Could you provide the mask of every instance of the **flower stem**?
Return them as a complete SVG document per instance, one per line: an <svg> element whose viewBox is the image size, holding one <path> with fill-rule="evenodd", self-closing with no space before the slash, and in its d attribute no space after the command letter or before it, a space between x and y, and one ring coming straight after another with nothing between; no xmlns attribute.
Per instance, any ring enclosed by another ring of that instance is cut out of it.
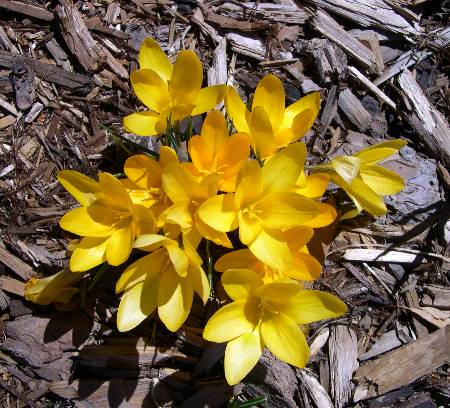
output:
<svg viewBox="0 0 450 408"><path fill-rule="evenodd" d="M212 257L210 244L211 242L210 240L206 239L205 247L206 251L207 274L208 281L210 286L210 297L214 297L214 287L213 266L213 259Z"/></svg>

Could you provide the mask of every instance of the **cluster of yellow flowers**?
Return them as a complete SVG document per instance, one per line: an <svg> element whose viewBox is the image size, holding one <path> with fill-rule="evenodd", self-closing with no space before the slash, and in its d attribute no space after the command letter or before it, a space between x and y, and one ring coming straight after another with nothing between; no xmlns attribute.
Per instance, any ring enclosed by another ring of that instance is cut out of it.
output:
<svg viewBox="0 0 450 408"><path fill-rule="evenodd" d="M105 263L116 266L126 263L134 247L145 254L125 269L116 285L116 293L122 293L116 324L121 332L133 329L156 310L160 319L170 331L177 331L188 317L195 292L206 303L210 295L210 282L202 267L203 261L197 250L202 239L227 248L234 248L227 233L237 229L241 248L227 253L218 259L214 266L221 275L221 283L232 302L219 309L206 324L203 335L209 341L228 342L225 354L225 377L231 385L242 380L258 361L265 346L277 357L297 367L304 367L310 355L305 335L309 323L342 315L347 309L344 303L329 293L305 289L304 282L317 280L322 266L308 252L307 245L316 229L331 224L337 216L335 208L320 201L330 180L342 187L357 206L343 217L354 216L363 209L376 216L387 212L382 196L399 192L405 184L399 176L376 164L401 148L405 142L396 140L370 147L353 156L340 156L308 173L304 169L307 152L305 144L297 141L312 127L320 107L320 95L313 93L286 107L283 85L277 77L269 73L256 87L250 111L232 87L223 85L201 88L203 80L202 65L194 52L186 50L179 53L173 66L154 39L146 39L139 53L140 69L132 73L131 81L137 96L150 110L135 113L124 118L125 130L143 136L155 136L169 132L184 118L208 112L200 134L187 139L190 162L180 162L177 153L181 137L179 133L172 147L165 145L160 148L158 160L145 155L130 156L124 166L125 178L119 179L106 172L100 173L97 182L76 171L66 170L59 173L58 180L80 205L63 216L59 223L62 228L81 237L71 248L70 269L48 278L29 281L25 297L37 303L66 302L78 291L73 286L86 271ZM222 100L236 132L230 135L228 121L219 110L213 110Z"/></svg>

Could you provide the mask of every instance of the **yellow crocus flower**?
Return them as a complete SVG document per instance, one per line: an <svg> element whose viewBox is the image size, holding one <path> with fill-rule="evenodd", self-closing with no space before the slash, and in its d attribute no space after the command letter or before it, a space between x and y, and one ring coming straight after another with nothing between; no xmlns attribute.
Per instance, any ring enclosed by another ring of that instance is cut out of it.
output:
<svg viewBox="0 0 450 408"><path fill-rule="evenodd" d="M252 270L240 269L231 269L222 274L222 285L233 302L223 307L210 318L205 327L203 337L207 340L215 342L227 342L224 363L226 380L231 386L239 383L257 363L265 346L279 359L300 368L305 366L309 358L309 348L304 334L299 326L322 320L340 316L347 311L346 305L336 297L325 292L304 289L299 283L292 281L265 284L259 275Z"/></svg>
<svg viewBox="0 0 450 408"><path fill-rule="evenodd" d="M356 206L356 209L350 211L343 215L341 219L346 219L354 217L364 210L373 215L379 216L388 212L382 196L395 194L399 192L404 188L405 184L404 180L397 174L377 164L393 154L397 153L407 142L400 139L390 141L378 144L362 150L352 156L340 156L335 158L331 161L331 165L323 165L324 169L328 168L332 181L344 189Z"/></svg>
<svg viewBox="0 0 450 408"><path fill-rule="evenodd" d="M175 63L171 64L168 58L153 38L146 38L142 45L139 54L139 62L140 68L131 74L131 83L137 96L151 111L138 112L124 117L124 127L126 131L134 133L140 136L153 136L165 132L168 118L175 122L187 117L200 114L212 109L223 100L227 85L218 85L202 88L203 76L202 64L194 52L189 50L179 51Z"/></svg>
<svg viewBox="0 0 450 408"><path fill-rule="evenodd" d="M276 270L288 270L292 265L292 259L291 252L287 243L282 235L282 231L308 223L312 227L311 223L321 213L319 204L312 200L290 191L302 171L306 155L306 146L302 143L294 143L272 156L261 169L257 161L251 160L244 163L238 176L235 193L230 193L214 196L203 203L198 210L199 219L215 230L225 232L231 231L239 227L239 240L250 249L255 256Z"/></svg>
<svg viewBox="0 0 450 408"><path fill-rule="evenodd" d="M144 234L137 238L134 247L151 253L132 264L124 271L117 283L116 288L117 293L124 291L119 307L117 318L117 324L119 331L129 331L138 325L157 308L161 320L169 330L174 331L178 330L187 318L191 308L194 292L198 294L205 304L208 298L210 289L207 278L201 266L202 260L189 242L185 240L182 249L175 240L157 234Z"/></svg>
<svg viewBox="0 0 450 408"><path fill-rule="evenodd" d="M195 168L201 175L205 175L214 174L218 176L219 190L232 193L235 189L235 183L237 175L243 163L248 159L250 151L249 141L246 135L240 133L236 133L229 136L228 128L225 118L219 111L213 110L207 116L202 126L201 134L191 138L188 145L190 157Z"/></svg>
<svg viewBox="0 0 450 408"><path fill-rule="evenodd" d="M318 278L322 269L320 264L314 257L310 255L306 246L307 242L309 242L313 235L313 229L309 227L301 226L285 231L283 234L291 252L293 262L290 268L286 270L277 270L269 266L260 260L248 249L242 249L227 253L220 257L216 262L214 266L215 270L219 272L224 272L229 269L249 269L255 271L263 279L264 283L269 283L274 282L281 278L289 278L304 281L312 281Z"/></svg>
<svg viewBox="0 0 450 408"><path fill-rule="evenodd" d="M42 305L48 305L54 302L68 303L75 294L79 292L78 288L72 287L83 278L83 273L74 273L69 270L65 269L49 277L39 279L35 278L32 278L26 283L24 295L25 299L34 303Z"/></svg>
<svg viewBox="0 0 450 408"><path fill-rule="evenodd" d="M226 109L237 131L248 135L254 151L259 158L264 159L272 155L282 148L304 136L313 124L320 109L320 96L318 92L311 93L285 108L285 95L282 82L274 75L268 74L258 84L254 94L251 111L249 111L233 87L229 87L225 99Z"/></svg>
<svg viewBox="0 0 450 408"><path fill-rule="evenodd" d="M58 173L58 179L66 189L82 206L71 210L62 217L59 223L63 229L83 237L75 247L70 260L70 269L75 272L86 271L106 261L111 265L116 266L126 261L130 254L135 237L141 234L155 232L156 222L151 210L141 205L133 203L121 182L110 174L105 172L99 174L99 183L76 171L65 170Z"/></svg>

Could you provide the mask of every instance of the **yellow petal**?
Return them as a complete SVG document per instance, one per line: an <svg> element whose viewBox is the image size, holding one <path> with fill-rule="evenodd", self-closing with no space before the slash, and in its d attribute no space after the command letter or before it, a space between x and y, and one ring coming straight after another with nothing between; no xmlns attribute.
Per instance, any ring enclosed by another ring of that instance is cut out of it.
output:
<svg viewBox="0 0 450 408"><path fill-rule="evenodd" d="M298 114L294 119L292 123L291 129L292 137L290 141L293 142L304 136L311 128L315 120L317 113L311 109L306 109L306 110Z"/></svg>
<svg viewBox="0 0 450 408"><path fill-rule="evenodd" d="M249 246L249 248L254 255L260 260L276 270L283 271L289 269L292 264L292 256L289 248L286 242L281 241L271 234L263 230Z"/></svg>
<svg viewBox="0 0 450 408"><path fill-rule="evenodd" d="M286 193L275 193L269 194L255 206L255 210L259 215L261 222L265 227L278 230L294 227L308 222L316 218L319 214L319 204L312 200L294 193L284 192Z"/></svg>
<svg viewBox="0 0 450 408"><path fill-rule="evenodd" d="M275 153L278 147L276 144L274 137L274 132L267 112L261 106L257 106L252 109L250 120L250 130L252 146L258 156L263 159Z"/></svg>
<svg viewBox="0 0 450 408"><path fill-rule="evenodd" d="M239 132L250 133L249 125L248 123L250 119L250 113L240 98L236 91L233 87L229 86L225 98L225 104L227 112L231 119L235 128Z"/></svg>
<svg viewBox="0 0 450 408"><path fill-rule="evenodd" d="M171 206L165 210L160 215L158 219L158 225L162 227L168 224L175 224L179 225L183 232L193 228L193 219L195 211L193 207L189 198L185 198L177 201Z"/></svg>
<svg viewBox="0 0 450 408"><path fill-rule="evenodd" d="M159 161L163 167L164 168L170 163L174 162L178 162L178 158L177 154L174 149L171 148L167 146L161 146L160 148L159 157Z"/></svg>
<svg viewBox="0 0 450 408"><path fill-rule="evenodd" d="M78 208L75 208L64 215L59 222L60 228L81 236L102 237L111 236L113 224L104 224L94 221L91 216L90 216L86 207L82 207ZM112 217L110 221L112 222Z"/></svg>
<svg viewBox="0 0 450 408"><path fill-rule="evenodd" d="M308 128L310 128L314 122L320 109L320 93L316 92L309 94L292 104L286 108L282 126L282 128L291 128L294 120L298 115L307 110L312 111L311 116L308 121Z"/></svg>
<svg viewBox="0 0 450 408"><path fill-rule="evenodd" d="M250 151L250 146L248 138L245 134L241 133L235 133L225 140L221 150L218 153L218 166L224 169L225 174L230 174L230 172L236 174L239 170L242 163L248 159Z"/></svg>
<svg viewBox="0 0 450 408"><path fill-rule="evenodd" d="M238 250L224 254L217 260L214 266L214 269L219 272L224 272L229 269L251 269L250 266L254 263L256 259L252 253L247 249Z"/></svg>
<svg viewBox="0 0 450 408"><path fill-rule="evenodd" d="M120 277L116 284L116 293L118 293L131 288L147 279L151 281L155 276L164 272L164 268L167 266L168 256L165 249L159 249L139 259L126 268Z"/></svg>
<svg viewBox="0 0 450 408"><path fill-rule="evenodd" d="M102 190L105 196L106 201L107 200L116 208L118 207L130 211L132 208L132 202L130 198L128 193L120 181L109 173L104 172L99 174L99 183Z"/></svg>
<svg viewBox="0 0 450 408"><path fill-rule="evenodd" d="M93 268L101 264L106 261L106 249L108 242L108 238L84 237L76 247L70 258L70 270L74 272L82 272Z"/></svg>
<svg viewBox="0 0 450 408"><path fill-rule="evenodd" d="M212 109L223 101L225 93L227 89L226 85L213 85L201 89L198 94L194 102L195 107L190 115L194 116L206 112Z"/></svg>
<svg viewBox="0 0 450 408"><path fill-rule="evenodd" d="M285 106L285 96L283 84L275 75L268 74L257 85L254 96L252 106L252 112L255 107L261 107L268 115L273 131L277 132L284 118Z"/></svg>
<svg viewBox="0 0 450 408"><path fill-rule="evenodd" d="M93 202L98 196L102 194L99 183L95 181L81 173L71 170L64 170L59 172L57 176L58 180L63 186L82 206L86 206Z"/></svg>
<svg viewBox="0 0 450 408"><path fill-rule="evenodd" d="M168 197L174 202L181 199L191 198L195 194L198 184L194 176L183 166L179 163L170 163L165 167L162 179L164 190Z"/></svg>
<svg viewBox="0 0 450 408"><path fill-rule="evenodd" d="M116 230L109 240L106 250L106 257L108 264L113 266L117 266L121 264L127 260L130 254L132 249L135 236L135 228L133 223L130 223L123 228Z"/></svg>
<svg viewBox="0 0 450 408"><path fill-rule="evenodd" d="M300 250L310 241L314 234L313 228L305 225L301 225L283 231L284 240L288 243L289 247L293 250Z"/></svg>
<svg viewBox="0 0 450 408"><path fill-rule="evenodd" d="M177 242L165 236L158 234L144 234L138 237L137 237L134 243L134 248L138 248L142 250L148 251L152 251L162 246L177 245Z"/></svg>
<svg viewBox="0 0 450 408"><path fill-rule="evenodd" d="M193 136L189 141L189 145L188 149L192 162L197 170L202 171L209 172L213 170L213 158L214 160L213 152L209 144L206 139L200 136Z"/></svg>
<svg viewBox="0 0 450 408"><path fill-rule="evenodd" d="M359 158L351 156L340 156L331 160L332 166L333 164L334 169L341 178L345 180L346 183L351 184L353 180L359 173L361 164L361 160Z"/></svg>
<svg viewBox="0 0 450 408"><path fill-rule="evenodd" d="M158 288L158 280L152 280L154 281L142 282L137 284L123 294L119 307L117 315L117 326L119 331L123 332L131 330L136 327L151 314L152 314L157 305L156 300L156 295Z"/></svg>
<svg viewBox="0 0 450 408"><path fill-rule="evenodd" d="M174 332L178 330L188 317L192 304L194 289L192 279L181 278L173 269L169 268L160 279L157 298L158 304L158 314L161 320L166 326L170 330Z"/></svg>
<svg viewBox="0 0 450 408"><path fill-rule="evenodd" d="M214 110L209 112L204 121L201 132L201 137L206 143L210 152L212 157L217 156L221 149L223 145L228 139L228 129L227 124L225 118L220 111Z"/></svg>
<svg viewBox="0 0 450 408"><path fill-rule="evenodd" d="M124 117L123 124L125 131L131 133L135 134L139 136L156 136L161 133L165 132L166 128L166 119L156 112L143 111L145 112L138 112Z"/></svg>
<svg viewBox="0 0 450 408"><path fill-rule="evenodd" d="M321 320L339 317L347 312L347 306L339 299L329 293L315 290L301 290L295 295L285 298L285 301L276 304L276 307L279 312L285 314L295 321L298 324L307 324Z"/></svg>
<svg viewBox="0 0 450 408"><path fill-rule="evenodd" d="M284 191L293 186L296 181L302 172L306 157L306 147L304 143L295 143L288 146L267 160L262 170L264 190L265 193Z"/></svg>
<svg viewBox="0 0 450 408"><path fill-rule="evenodd" d="M252 216L247 213L240 212L238 213L239 229L239 238L241 242L245 245L250 245L262 231L263 226L259 219Z"/></svg>
<svg viewBox="0 0 450 408"><path fill-rule="evenodd" d="M300 368L304 367L307 363L310 355L308 345L305 336L296 323L291 318L279 312L278 314L267 320L263 320L261 324L261 334L264 342L268 349L278 358L283 361Z"/></svg>
<svg viewBox="0 0 450 408"><path fill-rule="evenodd" d="M229 385L234 385L239 383L252 369L257 363L262 354L264 347L259 330L255 329L252 333L245 333L234 339L229 342L226 347L224 361L225 376Z"/></svg>
<svg viewBox="0 0 450 408"><path fill-rule="evenodd" d="M135 155L127 159L124 166L124 171L129 180L138 186L143 189L156 188L161 188L162 184L162 166L155 160L143 155Z"/></svg>
<svg viewBox="0 0 450 408"><path fill-rule="evenodd" d="M134 204L133 207L132 215L136 230L135 231L136 236L147 234L155 233L157 231L156 220L152 210L142 205Z"/></svg>
<svg viewBox="0 0 450 408"><path fill-rule="evenodd" d="M316 199L321 197L325 192L330 180L330 175L323 173L316 173L306 176L305 177L305 184L300 187L296 187L299 185L297 179L295 190L296 193L304 196L310 198Z"/></svg>
<svg viewBox="0 0 450 408"><path fill-rule="evenodd" d="M233 248L232 244L225 232L218 231L209 226L199 219L197 219L195 223L195 227L202 237L211 241L218 245L228 248Z"/></svg>
<svg viewBox="0 0 450 408"><path fill-rule="evenodd" d="M248 160L250 161L244 162L238 175L236 182L236 188L235 199L236 207L242 209L255 202L263 194L263 185L262 172L256 160Z"/></svg>
<svg viewBox="0 0 450 408"><path fill-rule="evenodd" d="M221 280L223 286L226 292L231 299L235 300L245 299L249 298L254 290L263 285L263 282L260 276L253 271L249 269L229 269L223 273Z"/></svg>
<svg viewBox="0 0 450 408"><path fill-rule="evenodd" d="M230 193L215 196L210 198L201 205L198 210L198 217L206 224L217 231L226 232L232 231L238 227L237 210L234 204L234 194Z"/></svg>
<svg viewBox="0 0 450 408"><path fill-rule="evenodd" d="M364 149L360 151L354 155L360 159L363 164L374 164L379 162L396 153L403 147L407 144L407 141L399 139L395 139L393 140L377 144L368 148Z"/></svg>
<svg viewBox="0 0 450 408"><path fill-rule="evenodd" d="M293 279L304 281L313 281L317 279L320 275L322 270L321 264L311 255L296 251L293 254L293 263L292 268L284 272L285 275Z"/></svg>
<svg viewBox="0 0 450 408"><path fill-rule="evenodd" d="M140 69L131 73L130 80L137 97L141 100L143 104L152 110L161 113L168 109L170 102L170 97L166 81L165 81L155 72L149 69Z"/></svg>
<svg viewBox="0 0 450 408"><path fill-rule="evenodd" d="M173 67L173 70L171 78L169 82L169 90L175 105L188 104L192 104L195 100L200 90L203 80L202 64L194 52L190 50L184 50L179 52Z"/></svg>
<svg viewBox="0 0 450 408"><path fill-rule="evenodd" d="M399 193L405 186L405 182L402 177L394 172L377 165L371 164L364 164L361 169L361 177L365 184L377 194L382 195L390 195Z"/></svg>
<svg viewBox="0 0 450 408"><path fill-rule="evenodd" d="M183 250L174 245L170 245L166 247L166 248L171 262L175 270L180 276L185 277L187 274L188 263L188 259Z"/></svg>
<svg viewBox="0 0 450 408"><path fill-rule="evenodd" d="M167 82L170 78L172 74L172 65L166 55L161 49L157 41L150 37L145 39L141 46L139 53L139 64L141 69L143 68L152 70L156 72L163 80Z"/></svg>
<svg viewBox="0 0 450 408"><path fill-rule="evenodd" d="M303 225L312 227L313 228L319 228L327 226L333 223L337 216L336 209L332 206L328 204L322 203L318 203L319 209L319 214L312 219L303 223Z"/></svg>
<svg viewBox="0 0 450 408"><path fill-rule="evenodd" d="M191 279L193 283L194 291L199 295L205 305L208 300L210 293L210 287L208 279L200 265L193 262L189 262L188 271L189 279Z"/></svg>
<svg viewBox="0 0 450 408"><path fill-rule="evenodd" d="M259 316L257 305L257 303L253 301L240 300L231 303L218 310L208 321L203 332L203 336L206 340L214 342L224 342L229 341L245 333L250 333L258 322Z"/></svg>

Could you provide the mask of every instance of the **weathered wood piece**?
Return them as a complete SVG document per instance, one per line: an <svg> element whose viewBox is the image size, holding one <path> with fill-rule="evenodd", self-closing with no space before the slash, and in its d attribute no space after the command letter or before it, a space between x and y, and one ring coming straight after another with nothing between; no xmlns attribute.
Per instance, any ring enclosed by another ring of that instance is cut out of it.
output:
<svg viewBox="0 0 450 408"><path fill-rule="evenodd" d="M348 87L340 92L338 102L338 106L344 113L347 117L359 130L363 132L370 128L372 122L372 118L370 114L364 107L359 100Z"/></svg>
<svg viewBox="0 0 450 408"><path fill-rule="evenodd" d="M27 16L46 21L52 21L54 17L53 13L41 7L36 6L15 1L7 0L0 0L0 8L1 8L22 14Z"/></svg>
<svg viewBox="0 0 450 408"><path fill-rule="evenodd" d="M13 278L5 276L0 276L0 288L5 291L19 296L23 296L24 294L25 284Z"/></svg>
<svg viewBox="0 0 450 408"><path fill-rule="evenodd" d="M24 280L27 280L36 275L34 271L30 266L14 255L12 254L4 248L0 246L0 262L2 263L10 269Z"/></svg>
<svg viewBox="0 0 450 408"><path fill-rule="evenodd" d="M395 11L392 7L382 0L306 0L308 3L313 4L351 20L363 27L376 27L382 30L404 35L408 37L418 36L420 33L419 29L413 26L403 17Z"/></svg>
<svg viewBox="0 0 450 408"><path fill-rule="evenodd" d="M229 33L225 35L225 36L230 43L232 50L236 53L251 57L257 60L262 61L266 59L268 55L267 47L261 40L245 36L235 33ZM288 52L281 52L280 59L292 59L292 53Z"/></svg>
<svg viewBox="0 0 450 408"><path fill-rule="evenodd" d="M29 66L32 68L36 76L43 80L55 83L64 87L71 89L81 88L89 85L93 82L90 77L77 73L73 73L71 72L51 64L47 64L32 58L24 56L18 56L10 52L0 50L0 66L10 69L18 58L24 61Z"/></svg>
<svg viewBox="0 0 450 408"><path fill-rule="evenodd" d="M90 30L109 35L113 37L114 37L126 40L130 38L128 34L116 29L110 27L104 26L100 18L96 17L92 17L92 18L85 20L86 25Z"/></svg>
<svg viewBox="0 0 450 408"><path fill-rule="evenodd" d="M26 110L32 106L34 102L36 96L35 89L35 78L33 70L29 66L25 64L23 60L18 59L11 67L12 75L12 81L15 93L16 106L20 110Z"/></svg>
<svg viewBox="0 0 450 408"><path fill-rule="evenodd" d="M324 408L333 408L333 404L330 397L324 388L312 373L305 369L297 370L297 375L299 379L302 384L306 389L312 400L313 400L317 407Z"/></svg>
<svg viewBox="0 0 450 408"><path fill-rule="evenodd" d="M336 325L331 328L329 342L329 358L330 368L331 390L331 395L334 401L335 407L340 408L347 404L350 401L352 392L351 381L353 373L358 367L358 355L357 338L355 332L350 328L344 325Z"/></svg>
<svg viewBox="0 0 450 408"><path fill-rule="evenodd" d="M424 294L420 302L425 306L431 306L444 309L450 309L450 288L439 285L432 284L428 285L424 285Z"/></svg>
<svg viewBox="0 0 450 408"><path fill-rule="evenodd" d="M349 65L348 70L351 76L360 81L363 85L383 102L384 102L393 109L395 110L397 107L394 101L391 99L373 83L355 67Z"/></svg>
<svg viewBox="0 0 450 408"><path fill-rule="evenodd" d="M345 250L343 257L344 259L349 261L370 262L377 262L400 263L412 264L417 258L417 254L392 250L374 249L364 248L353 248Z"/></svg>
<svg viewBox="0 0 450 408"><path fill-rule="evenodd" d="M410 343L390 352L375 360L367 363L360 367L356 372L354 378L358 383L354 396L354 402L355 402L383 394L406 385L431 372L450 360L450 326L447 326L419 340Z"/></svg>
<svg viewBox="0 0 450 408"><path fill-rule="evenodd" d="M47 49L55 60L57 65L63 68L68 71L72 71L72 67L71 65L67 54L61 47L58 43L56 39L54 37L45 43L45 45Z"/></svg>
<svg viewBox="0 0 450 408"><path fill-rule="evenodd" d="M377 65L376 60L372 52L354 37L346 31L329 15L321 10L318 10L312 20L312 24L315 29L331 41L336 44L350 56L371 72L379 72L379 68Z"/></svg>
<svg viewBox="0 0 450 408"><path fill-rule="evenodd" d="M401 346L411 341L412 340L404 328L402 326L397 330L392 330L383 334L380 338L376 340L375 344L367 351L359 356L359 360L362 361L367 360L376 356Z"/></svg>
<svg viewBox="0 0 450 408"><path fill-rule="evenodd" d="M430 151L440 159L446 166L450 167L450 128L448 123L440 112L431 104L421 88L409 70L405 70L398 78L398 82L400 87L405 94L412 107L413 111L407 115L409 121L419 134Z"/></svg>
<svg viewBox="0 0 450 408"><path fill-rule="evenodd" d="M227 83L228 76L226 46L227 48L227 43L226 38L221 38L214 52L212 64L207 73L207 78L208 86L223 84Z"/></svg>
<svg viewBox="0 0 450 408"><path fill-rule="evenodd" d="M80 13L74 5L71 0L59 0L59 4L55 9L61 29L61 33L69 49L86 71L90 72L98 70L106 59L106 57L102 50L90 33Z"/></svg>

